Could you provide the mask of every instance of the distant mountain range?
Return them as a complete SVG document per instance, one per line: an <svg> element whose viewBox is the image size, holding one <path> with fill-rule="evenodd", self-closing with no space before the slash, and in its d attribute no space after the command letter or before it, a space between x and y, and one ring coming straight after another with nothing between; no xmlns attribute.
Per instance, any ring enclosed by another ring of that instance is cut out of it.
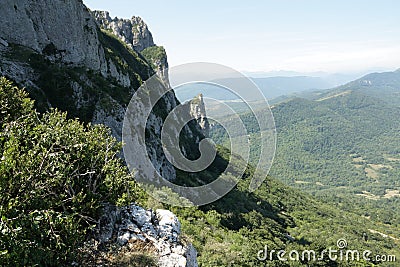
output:
<svg viewBox="0 0 400 267"><path fill-rule="evenodd" d="M311 92L317 90L333 88L350 82L363 76L366 73L332 74L322 72L304 73L289 71L276 71L274 72L245 73L260 89L264 95L269 101L276 102L275 99L285 96L298 93L307 92ZM199 93L203 93L203 96L227 101L239 99L238 97L228 91L221 88L217 88L212 85L205 84L197 85L194 84L175 89L176 95L181 102L192 98Z"/></svg>
<svg viewBox="0 0 400 267"><path fill-rule="evenodd" d="M382 100L389 104L392 104L398 106L400 105L400 69L393 72L373 73L366 75L361 78L338 87L331 90L325 91L324 90L320 91L310 92L302 94L301 93L296 96L300 97L304 97L313 100L335 96L336 95L350 90L353 92L362 93Z"/></svg>

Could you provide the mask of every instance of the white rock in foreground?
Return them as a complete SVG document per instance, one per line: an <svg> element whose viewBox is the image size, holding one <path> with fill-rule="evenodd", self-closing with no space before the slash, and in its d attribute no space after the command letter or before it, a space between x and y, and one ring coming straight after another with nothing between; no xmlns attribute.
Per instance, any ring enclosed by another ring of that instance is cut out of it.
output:
<svg viewBox="0 0 400 267"><path fill-rule="evenodd" d="M104 214L100 221L100 231L98 235L99 242L109 242L115 232L117 236L116 242L123 247L131 242L147 242L152 244L157 249L158 265L164 267L197 267L197 252L191 244L183 244L180 240L179 235L181 231L181 226L179 220L171 211L160 209L155 212L143 208L134 204L129 206L120 208L109 205L104 208Z"/></svg>

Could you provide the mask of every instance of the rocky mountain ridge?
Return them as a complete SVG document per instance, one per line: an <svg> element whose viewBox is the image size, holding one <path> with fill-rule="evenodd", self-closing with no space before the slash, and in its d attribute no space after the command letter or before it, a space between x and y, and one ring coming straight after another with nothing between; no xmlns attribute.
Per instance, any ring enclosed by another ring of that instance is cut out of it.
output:
<svg viewBox="0 0 400 267"><path fill-rule="evenodd" d="M152 35L148 28L147 24L140 17L134 16L130 19L125 19L116 17L112 19L107 11L94 10L92 13L99 27L103 29L111 32L127 45L127 46L136 51L141 53L150 63L157 73L159 77L161 77L167 87L169 87L168 72L168 64L167 55L163 47L158 46L154 43Z"/></svg>
<svg viewBox="0 0 400 267"><path fill-rule="evenodd" d="M130 19L122 19L116 17L112 19L107 11L100 11L96 10L91 12L96 20L99 26L109 30L113 32L116 36L128 45L128 46L136 51L140 52L147 48L155 45L153 39L152 35L148 28L147 24L140 17L134 16Z"/></svg>

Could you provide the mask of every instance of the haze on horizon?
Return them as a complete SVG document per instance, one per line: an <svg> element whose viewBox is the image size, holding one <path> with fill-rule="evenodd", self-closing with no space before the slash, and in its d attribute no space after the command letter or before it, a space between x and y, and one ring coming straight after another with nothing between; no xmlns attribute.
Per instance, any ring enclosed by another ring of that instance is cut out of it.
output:
<svg viewBox="0 0 400 267"><path fill-rule="evenodd" d="M304 73L317 72L337 73L394 70L400 68L400 18L398 14L400 2L395 0L368 1L354 0L321 1L315 0L293 1L287 0L275 1L271 0L248 3L241 1L215 1L207 0L199 2L179 1L162 1L156 0L149 3L145 1L117 0L112 2L104 0L83 0L91 10L108 10L112 17L130 18L134 15L142 17L148 25L156 44L164 46L167 51L170 66L191 62L212 62L226 65L241 71L250 72L264 72L282 70Z"/></svg>

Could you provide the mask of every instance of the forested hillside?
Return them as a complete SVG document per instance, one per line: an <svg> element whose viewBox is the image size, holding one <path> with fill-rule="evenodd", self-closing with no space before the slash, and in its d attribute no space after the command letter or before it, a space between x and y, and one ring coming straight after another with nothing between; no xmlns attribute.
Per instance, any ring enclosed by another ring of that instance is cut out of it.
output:
<svg viewBox="0 0 400 267"><path fill-rule="evenodd" d="M372 74L343 86L330 90L322 91L308 98L295 98L276 105L272 109L275 119L278 135L277 152L271 172L273 176L289 185L303 189L310 193L330 202L341 206L350 211L355 210L361 214L390 224L399 225L399 201L400 125L398 120L400 112L396 98L399 92L398 81L400 75L398 71L392 73ZM251 134L253 157L257 154L258 149L256 141L259 133L253 115L243 113L242 117ZM221 127L215 127L212 131L220 142L227 144Z"/></svg>

